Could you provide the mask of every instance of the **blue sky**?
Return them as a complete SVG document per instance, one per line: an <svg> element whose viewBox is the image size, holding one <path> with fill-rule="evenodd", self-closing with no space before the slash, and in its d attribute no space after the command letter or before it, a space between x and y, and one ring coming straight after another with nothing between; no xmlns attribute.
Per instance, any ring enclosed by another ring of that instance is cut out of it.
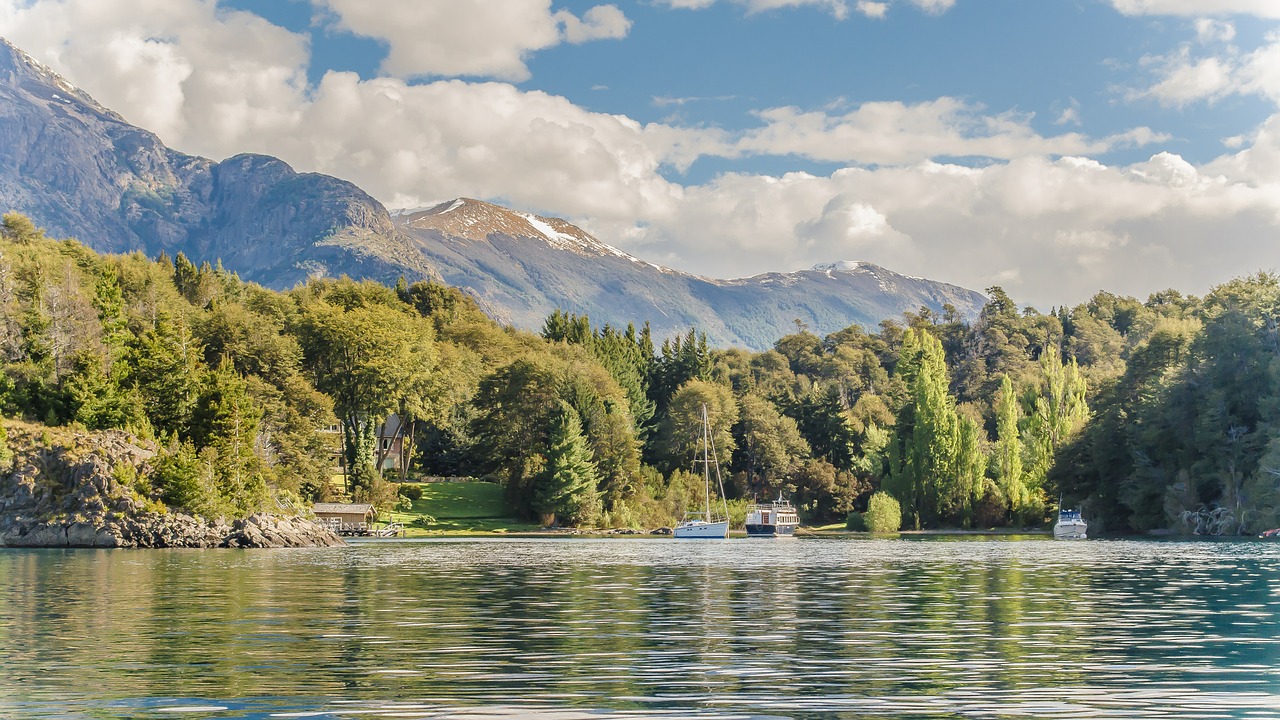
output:
<svg viewBox="0 0 1280 720"><path fill-rule="evenodd" d="M1080 302L1100 288L1140 296L1170 286L1198 294L1231 277L1280 267L1280 0L652 0L607 3L573 0L0 0L0 34L178 150L218 158L249 150L279 155L300 170L325 172L357 182L390 207L418 206L467 195L570 220L637 256L699 274L730 277L856 258L977 289L1000 283L1019 301L1045 307Z"/></svg>

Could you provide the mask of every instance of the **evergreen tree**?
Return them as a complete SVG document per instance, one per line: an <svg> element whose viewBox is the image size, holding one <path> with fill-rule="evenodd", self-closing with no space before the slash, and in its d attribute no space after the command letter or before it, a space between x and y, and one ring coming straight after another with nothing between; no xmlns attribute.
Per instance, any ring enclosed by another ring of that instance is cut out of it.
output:
<svg viewBox="0 0 1280 720"><path fill-rule="evenodd" d="M567 402L560 401L559 411L554 414L550 428L545 467L535 482L532 506L543 518L544 524L551 525L557 522L574 525L591 524L599 513L599 497L597 491L598 473L576 412Z"/></svg>

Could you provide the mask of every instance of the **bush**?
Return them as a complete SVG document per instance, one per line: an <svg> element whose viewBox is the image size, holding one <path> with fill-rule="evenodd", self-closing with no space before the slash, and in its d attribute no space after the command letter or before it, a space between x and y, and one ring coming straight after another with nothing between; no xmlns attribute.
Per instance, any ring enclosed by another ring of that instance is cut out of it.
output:
<svg viewBox="0 0 1280 720"><path fill-rule="evenodd" d="M423 491L420 486L413 484L400 484L396 492L401 496L407 498L413 503L421 499L423 495Z"/></svg>
<svg viewBox="0 0 1280 720"><path fill-rule="evenodd" d="M867 512L862 516L867 530L873 533L889 533L896 532L901 528L902 518L900 503L891 495L885 492L877 492L869 499Z"/></svg>
<svg viewBox="0 0 1280 720"><path fill-rule="evenodd" d="M856 532L866 531L867 527L863 514L856 511L850 511L846 518L846 529L849 531L858 531Z"/></svg>

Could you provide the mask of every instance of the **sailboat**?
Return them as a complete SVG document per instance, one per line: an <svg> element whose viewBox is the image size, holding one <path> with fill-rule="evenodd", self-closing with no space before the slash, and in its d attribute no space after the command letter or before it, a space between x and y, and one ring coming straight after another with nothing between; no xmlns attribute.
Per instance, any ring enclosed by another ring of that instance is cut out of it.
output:
<svg viewBox="0 0 1280 720"><path fill-rule="evenodd" d="M728 535L728 513L718 460L710 431L707 409L705 404L701 407L703 424L702 459L704 474L704 494L705 502L703 512L695 512L687 513L685 519L674 528L673 537L684 539L725 539ZM713 515L711 509L710 474L713 464L722 503L722 515Z"/></svg>

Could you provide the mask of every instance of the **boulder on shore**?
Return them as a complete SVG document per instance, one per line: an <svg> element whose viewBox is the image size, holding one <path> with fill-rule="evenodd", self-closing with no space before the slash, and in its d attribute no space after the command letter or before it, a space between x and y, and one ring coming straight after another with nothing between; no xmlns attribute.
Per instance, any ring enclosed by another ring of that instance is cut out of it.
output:
<svg viewBox="0 0 1280 720"><path fill-rule="evenodd" d="M159 503L139 496L137 490L118 481L122 477L146 477L155 449L123 431L91 432L6 423L16 451L11 467L0 467L0 547L189 548L331 547L345 544L332 530L306 517L255 514L241 520L207 519L169 510ZM56 441L49 433L58 432Z"/></svg>

